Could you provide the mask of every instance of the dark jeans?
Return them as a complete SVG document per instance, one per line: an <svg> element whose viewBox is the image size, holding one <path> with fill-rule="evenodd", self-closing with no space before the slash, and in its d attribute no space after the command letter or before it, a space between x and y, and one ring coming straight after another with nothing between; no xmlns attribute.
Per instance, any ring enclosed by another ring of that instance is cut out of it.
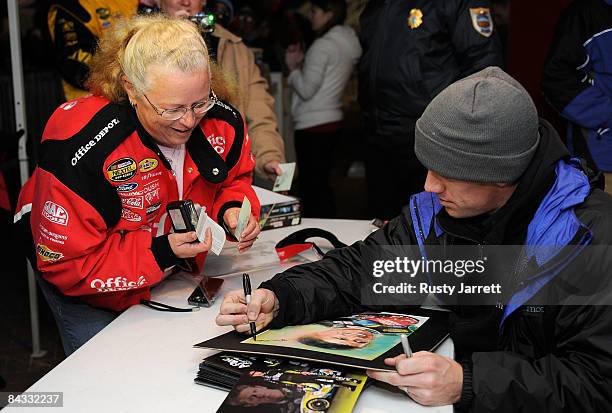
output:
<svg viewBox="0 0 612 413"><path fill-rule="evenodd" d="M387 220L399 215L403 206L408 205L410 195L423 191L427 171L417 158L414 152L414 137L407 136L403 137L378 136L374 135L367 138L365 162L369 212L374 217Z"/></svg>
<svg viewBox="0 0 612 413"><path fill-rule="evenodd" d="M336 214L334 197L330 183L331 172L333 168L335 159L335 149L342 136L342 129L331 132L311 132L303 130L296 130L294 134L298 171L297 182L298 182L304 217L325 218L334 218Z"/></svg>
<svg viewBox="0 0 612 413"><path fill-rule="evenodd" d="M99 332L117 317L118 313L107 310L95 308L79 300L78 298L66 296L60 293L57 288L42 278L39 272L35 270L35 276L48 304L51 309L58 328L66 356L70 355L91 338Z"/></svg>

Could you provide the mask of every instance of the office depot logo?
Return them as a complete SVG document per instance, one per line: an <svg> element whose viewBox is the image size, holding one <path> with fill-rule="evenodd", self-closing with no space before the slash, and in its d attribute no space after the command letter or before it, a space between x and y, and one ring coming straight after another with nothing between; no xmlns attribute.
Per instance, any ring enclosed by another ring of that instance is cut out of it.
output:
<svg viewBox="0 0 612 413"><path fill-rule="evenodd" d="M91 281L90 286L99 292L105 292L124 291L139 288L148 282L144 276L140 276L137 281L129 281L124 277L111 277L105 280L99 279L97 278Z"/></svg>
<svg viewBox="0 0 612 413"><path fill-rule="evenodd" d="M69 218L67 211L61 206L51 201L46 201L43 208L42 215L48 220L53 223L61 225L66 226Z"/></svg>
<svg viewBox="0 0 612 413"><path fill-rule="evenodd" d="M120 122L116 117L104 127L88 142L80 147L74 154L74 156L71 160L71 165L76 166L80 159L100 141L108 132ZM73 102L75 104L77 103Z"/></svg>
<svg viewBox="0 0 612 413"><path fill-rule="evenodd" d="M212 135L207 138L209 142L216 152L220 154L223 154L225 150L225 146L226 142L225 138L221 136L212 136Z"/></svg>

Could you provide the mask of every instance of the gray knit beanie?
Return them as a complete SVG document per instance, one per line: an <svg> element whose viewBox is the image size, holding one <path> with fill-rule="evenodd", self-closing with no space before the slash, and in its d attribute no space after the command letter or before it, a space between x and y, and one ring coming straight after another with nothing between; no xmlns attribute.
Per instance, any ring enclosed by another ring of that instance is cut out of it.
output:
<svg viewBox="0 0 612 413"><path fill-rule="evenodd" d="M445 177L471 182L506 183L515 182L527 168L537 148L539 141L537 110L527 91L514 79L498 67L489 67L450 85L436 96L427 107L416 123L415 138L415 154L425 167Z"/></svg>

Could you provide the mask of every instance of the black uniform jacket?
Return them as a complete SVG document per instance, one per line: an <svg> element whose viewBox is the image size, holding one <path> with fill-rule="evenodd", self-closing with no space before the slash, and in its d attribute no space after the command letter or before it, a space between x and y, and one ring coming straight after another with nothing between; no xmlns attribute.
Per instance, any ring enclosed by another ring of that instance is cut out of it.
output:
<svg viewBox="0 0 612 413"><path fill-rule="evenodd" d="M414 124L430 101L443 89L455 81L489 66L502 66L501 48L494 30L488 0L371 0L362 13L360 21L361 26L360 39L363 51L359 66L359 99L364 115L367 132L387 135L413 136Z"/></svg>

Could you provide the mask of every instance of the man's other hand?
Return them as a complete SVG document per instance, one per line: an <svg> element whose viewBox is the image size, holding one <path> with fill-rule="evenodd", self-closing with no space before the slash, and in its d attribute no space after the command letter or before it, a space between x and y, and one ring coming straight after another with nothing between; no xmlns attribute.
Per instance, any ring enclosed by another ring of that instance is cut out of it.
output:
<svg viewBox="0 0 612 413"><path fill-rule="evenodd" d="M396 367L396 372L387 372L368 370L367 373L369 377L382 381L397 387L404 391L414 400L421 405L435 406L452 404L460 400L463 383L463 369L461 365L452 359L430 352L421 351L414 354L413 358L407 358L403 355L385 360L385 364Z"/></svg>

